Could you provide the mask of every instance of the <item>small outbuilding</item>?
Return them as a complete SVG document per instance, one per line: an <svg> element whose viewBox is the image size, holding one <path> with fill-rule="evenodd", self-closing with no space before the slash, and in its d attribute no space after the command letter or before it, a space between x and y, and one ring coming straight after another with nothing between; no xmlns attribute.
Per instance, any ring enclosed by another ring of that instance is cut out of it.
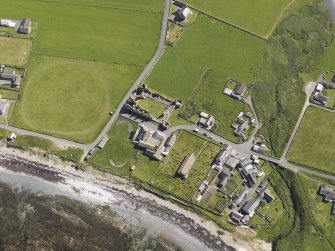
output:
<svg viewBox="0 0 335 251"><path fill-rule="evenodd" d="M235 87L234 90L234 94L239 96L243 96L244 92L246 91L247 87L246 85L242 83L238 83Z"/></svg>
<svg viewBox="0 0 335 251"><path fill-rule="evenodd" d="M31 31L31 23L32 23L30 19L23 19L21 22L20 26L18 30L19 33L25 34L29 34Z"/></svg>

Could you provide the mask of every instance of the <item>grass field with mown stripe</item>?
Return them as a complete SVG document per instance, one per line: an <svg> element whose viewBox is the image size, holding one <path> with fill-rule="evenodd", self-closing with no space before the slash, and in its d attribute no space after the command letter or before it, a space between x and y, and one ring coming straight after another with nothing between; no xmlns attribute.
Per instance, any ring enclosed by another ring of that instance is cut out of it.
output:
<svg viewBox="0 0 335 251"><path fill-rule="evenodd" d="M109 140L103 149L96 152L90 161L93 164L104 170L118 173L123 175L130 176L132 175L137 178L145 182L149 180L159 165L159 161L152 160L136 149L129 139L129 136L132 131L136 130L138 124L128 119L119 116L117 120L112 126L108 134ZM133 164L136 166L135 170L131 173L130 168Z"/></svg>
<svg viewBox="0 0 335 251"><path fill-rule="evenodd" d="M24 66L27 62L32 44L32 41L28 39L20 39L14 38L0 37L0 64L15 66L20 66L18 67Z"/></svg>
<svg viewBox="0 0 335 251"><path fill-rule="evenodd" d="M83 59L144 65L150 60L154 53L159 40L162 15L161 13L153 13L116 9L98 8L94 7L48 2L29 0L24 1L14 0L3 0L1 3L0 16L15 18L29 17L31 19L39 21L39 25L38 34L35 40L32 53L52 56Z"/></svg>
<svg viewBox="0 0 335 251"><path fill-rule="evenodd" d="M228 76L247 83L253 82L255 73L259 64L265 44L265 41L222 23L214 20L203 15L199 16L192 26L185 29L180 39L173 48L167 48L167 50L146 80L150 86L159 91L186 101L202 75L206 68L225 73Z"/></svg>
<svg viewBox="0 0 335 251"><path fill-rule="evenodd" d="M290 149L288 157L292 161L307 165L327 171L335 173L335 138L333 126L335 123L335 114L315 107L311 107L306 111L305 116L301 124L294 141Z"/></svg>
<svg viewBox="0 0 335 251"><path fill-rule="evenodd" d="M110 117L109 112L116 109L122 98L136 79L142 68L126 65L93 62L82 60L75 60L47 57L36 57L30 61L27 74L21 95L18 102L12 122L16 126L39 131L85 143L89 143L95 139Z"/></svg>
<svg viewBox="0 0 335 251"><path fill-rule="evenodd" d="M111 0L48 0L46 1L55 2L60 2L74 4L86 5L90 5L99 7L120 8L136 10L145 11L158 11L162 10L162 5L163 7L164 0Z"/></svg>
<svg viewBox="0 0 335 251"><path fill-rule="evenodd" d="M281 14L292 0L256 0L252 2L245 0L185 0L189 5L206 13L224 20L242 28L263 36L268 36L272 30Z"/></svg>

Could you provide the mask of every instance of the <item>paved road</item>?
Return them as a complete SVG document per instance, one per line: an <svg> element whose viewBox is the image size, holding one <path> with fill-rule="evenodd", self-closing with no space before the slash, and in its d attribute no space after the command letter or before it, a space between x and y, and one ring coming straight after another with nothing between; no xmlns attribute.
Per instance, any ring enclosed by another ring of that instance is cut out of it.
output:
<svg viewBox="0 0 335 251"><path fill-rule="evenodd" d="M32 131L14 127L7 124L1 124L0 127L14 132L20 134L28 135L40 137L51 140L58 144L66 146L79 148L84 150L85 154L91 149L97 145L108 132L112 125L115 121L119 115L125 102L126 102L132 92L140 85L147 75L153 68L163 53L165 48L165 44L167 29L169 13L171 2L171 0L166 0L165 2L163 14L161 27L161 31L159 43L155 53L153 57L144 70L135 82L123 99L111 118L105 126L95 141L89 144L83 144L75 142L54 136Z"/></svg>
<svg viewBox="0 0 335 251"><path fill-rule="evenodd" d="M287 155L293 141L299 128L302 121L304 117L305 113L307 109L310 104L309 100L316 86L316 83L314 82L310 82L305 86L306 98L305 103L301 112L298 120L293 131L289 140L287 143L281 158L281 161L283 161L287 159Z"/></svg>
<svg viewBox="0 0 335 251"><path fill-rule="evenodd" d="M133 91L138 87L153 68L163 53L165 48L165 42L167 30L169 12L171 0L166 0L165 3L162 20L160 40L156 51L153 57L125 96L113 115L95 141L89 144L82 144L65 139L53 136L18 128L5 124L1 124L0 127L14 132L20 134L35 136L51 140L61 145L83 149L86 155L89 150L96 146L107 133L120 114L139 123L143 123L154 129L158 129L157 126L147 122L144 122L138 118L127 114L121 114L123 106ZM179 130L191 130L198 129L199 133L204 134L211 138L215 141L224 144L230 144L234 149L242 154L255 155L259 156L260 158L287 168L295 172L302 171L306 172L329 179L335 180L334 176L313 170L291 163L287 159L287 154L302 121L306 110L310 106L316 106L309 103L309 99L315 87L316 83L310 83L306 85L305 91L307 96L305 104L298 120L292 134L280 159L253 152L252 150L254 136L257 131L262 126L257 117L256 120L256 129L250 140L242 144L233 143L221 136L197 126L193 124L175 126L163 132L168 135ZM255 113L250 96L246 101L252 108ZM324 110L334 112L334 111L323 107Z"/></svg>

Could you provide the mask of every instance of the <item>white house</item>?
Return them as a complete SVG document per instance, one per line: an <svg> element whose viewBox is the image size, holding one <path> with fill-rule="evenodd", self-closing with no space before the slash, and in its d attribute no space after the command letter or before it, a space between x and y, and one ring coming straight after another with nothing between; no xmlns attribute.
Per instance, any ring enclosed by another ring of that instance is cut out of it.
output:
<svg viewBox="0 0 335 251"><path fill-rule="evenodd" d="M1 26L10 27L14 27L16 26L16 22L14 22L10 20L5 19L1 19L0 24Z"/></svg>
<svg viewBox="0 0 335 251"><path fill-rule="evenodd" d="M316 88L315 89L316 91L321 92L323 91L324 87L322 84L317 84Z"/></svg>

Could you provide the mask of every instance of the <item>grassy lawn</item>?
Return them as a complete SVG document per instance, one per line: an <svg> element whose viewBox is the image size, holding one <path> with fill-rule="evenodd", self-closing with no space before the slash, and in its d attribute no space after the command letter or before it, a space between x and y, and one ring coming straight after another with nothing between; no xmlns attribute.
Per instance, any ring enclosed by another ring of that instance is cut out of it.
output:
<svg viewBox="0 0 335 251"><path fill-rule="evenodd" d="M227 77L221 74L211 71L207 71L203 76L202 80L198 83L196 88L195 88L180 114L182 117L190 119L198 116L202 111L213 115L216 120L213 130L225 137L236 142L240 138L233 135L234 128L230 127L241 111L251 111L251 109L248 105L224 94L223 91L225 88L228 81Z"/></svg>
<svg viewBox="0 0 335 251"><path fill-rule="evenodd" d="M181 198L189 200L195 192L210 170L211 168L211 164L216 155L220 151L220 147L212 143L207 142L202 138L185 131L181 131L176 142L167 158L161 163L157 172L153 177L151 181L153 184ZM189 173L188 179L183 180L175 175L183 159L192 152L196 156L198 156L196 161Z"/></svg>
<svg viewBox="0 0 335 251"><path fill-rule="evenodd" d="M271 195L274 196L275 200L270 203L266 203L264 200L261 204L257 209L256 211L258 212L267 218L270 222L270 224L276 221L281 217L284 212L285 208L284 210L283 204L279 197L275 192L272 186L269 186L268 188L270 192Z"/></svg>
<svg viewBox="0 0 335 251"><path fill-rule="evenodd" d="M163 114L165 110L167 107L163 104L154 100L155 99L148 98L141 100L139 103L140 107L146 110L147 110L153 115L157 117L158 117Z"/></svg>
<svg viewBox="0 0 335 251"><path fill-rule="evenodd" d="M328 212L319 210L314 207L322 208L319 203L315 203L310 195L317 192L318 186L311 186L310 180L301 179L301 174L296 174L285 170L283 173L286 181L289 186L289 190L291 194L294 207L296 211L294 223L291 229L287 235L283 235L274 245L274 250L305 250L309 251L318 250L323 251L334 250L334 244L333 225L329 229L327 226L327 232L323 227L315 218L315 213L316 211L317 215L325 220L330 217L330 209ZM287 222L282 222L281 228L285 228L290 225L289 223L285 224ZM316 209L313 213L312 207ZM330 223L333 224L334 220L331 220Z"/></svg>
<svg viewBox="0 0 335 251"><path fill-rule="evenodd" d="M129 139L131 131L135 131L137 127L137 123L122 117L118 117L117 121L113 125L110 130L108 134L109 139L107 143L103 149L96 152L91 159L90 162L104 169L118 172L119 173L127 175L131 173L129 170L133 162L134 157L136 153L134 146Z"/></svg>
<svg viewBox="0 0 335 251"><path fill-rule="evenodd" d="M302 183L308 199L311 211L313 215L315 222L320 229L327 238L332 241L333 245L335 245L335 217L330 214L332 207L332 203L323 202L323 196L320 196L318 193L320 185L325 184L330 186L328 181L302 173L299 173L298 175ZM332 187L335 189L334 183Z"/></svg>
<svg viewBox="0 0 335 251"><path fill-rule="evenodd" d="M26 80L16 108L12 123L17 126L40 131L78 141L87 143L93 141L102 129L107 121L110 117L108 113L116 108L124 95L135 80L141 70L139 67L115 64L100 63L82 60L72 60L48 57L35 57L29 64Z"/></svg>
<svg viewBox="0 0 335 251"><path fill-rule="evenodd" d="M335 173L335 137L333 129L333 126L335 122L335 114L317 108L311 107L306 112L305 116L294 141L289 152L289 159L296 162L318 168L327 171Z"/></svg>
<svg viewBox="0 0 335 251"><path fill-rule="evenodd" d="M207 17L203 15L199 15L195 22L189 27L185 29L182 36L173 48L168 48L156 66L146 80L149 85L159 91L186 101L199 79L200 79L206 68L225 73L226 75L247 83L252 83L266 42L239 30Z"/></svg>
<svg viewBox="0 0 335 251"><path fill-rule="evenodd" d="M185 0L189 5L198 9L213 16L220 18L240 27L251 31L265 37L269 35L281 14L284 10L287 5L292 1L290 0L274 0L270 1L266 0L258 0L251 3L244 0L205 0Z"/></svg>
<svg viewBox="0 0 335 251"><path fill-rule="evenodd" d="M33 136L25 135L17 135L16 141L7 143L11 146L17 147L25 149L36 149L36 148L45 152L56 155L67 161L72 161L78 163L79 163L83 155L83 150L76 148L72 148L70 147L65 149L57 147L52 141L46 139Z"/></svg>
<svg viewBox="0 0 335 251"><path fill-rule="evenodd" d="M159 165L159 161L150 160L148 157L144 156L142 152L135 149L129 138L130 132L136 130L138 124L132 121L122 117L118 117L117 121L113 125L108 134L109 139L106 145L102 150L98 150L93 156L89 162L102 169L118 173L122 175L130 176L132 175L143 181L149 181L149 180ZM133 165L137 166L132 174L130 168Z"/></svg>
<svg viewBox="0 0 335 251"><path fill-rule="evenodd" d="M13 99L13 100L17 99L19 92L17 91L4 89L0 89L0 94L3 99Z"/></svg>
<svg viewBox="0 0 335 251"><path fill-rule="evenodd" d="M27 61L30 51L32 45L32 41L28 39L20 39L14 38L0 37L0 49L1 53L0 64L15 66L24 66L27 62Z"/></svg>
<svg viewBox="0 0 335 251"><path fill-rule="evenodd" d="M123 1L115 0L52 0L50 1L57 2L86 5L91 5L101 7L119 8L135 10L148 11L160 11L162 8L164 1L165 0L140 0L142 1L134 0L121 0Z"/></svg>
<svg viewBox="0 0 335 251"><path fill-rule="evenodd" d="M312 72L315 65L319 65L318 60L322 57L328 57L327 53L327 49L330 44L335 33L335 29L331 18L325 11L324 1L318 0L306 5L307 1L302 4L283 20L271 37L266 48L263 61L260 68L252 94L251 94L256 111L262 123L260 134L264 135L268 145L275 156L280 156L291 134L299 116L305 100L304 86L306 82L307 78L300 78L305 74ZM322 69L317 75L330 68L331 64L327 67Z"/></svg>
<svg viewBox="0 0 335 251"><path fill-rule="evenodd" d="M326 94L329 98L327 105L328 108L333 109L334 109L335 101L335 89L327 89Z"/></svg>
<svg viewBox="0 0 335 251"><path fill-rule="evenodd" d="M145 65L152 57L156 49L159 40L161 21L162 17L161 13L155 13L113 8L98 8L87 6L81 6L70 4L65 4L47 1L41 1L29 0L25 1L15 0L3 0L1 3L0 16L13 17L28 17L34 20L39 20L38 35L34 42L33 53L61 57L87 59L92 60ZM158 7L163 5L163 1L159 1L147 0L148 8L152 4ZM141 3L128 0L128 4L142 5ZM142 6L146 6L145 1Z"/></svg>
<svg viewBox="0 0 335 251"><path fill-rule="evenodd" d="M181 35L183 31L184 28L172 22L169 22L168 30L167 43L172 46L174 46L174 45L178 39Z"/></svg>

